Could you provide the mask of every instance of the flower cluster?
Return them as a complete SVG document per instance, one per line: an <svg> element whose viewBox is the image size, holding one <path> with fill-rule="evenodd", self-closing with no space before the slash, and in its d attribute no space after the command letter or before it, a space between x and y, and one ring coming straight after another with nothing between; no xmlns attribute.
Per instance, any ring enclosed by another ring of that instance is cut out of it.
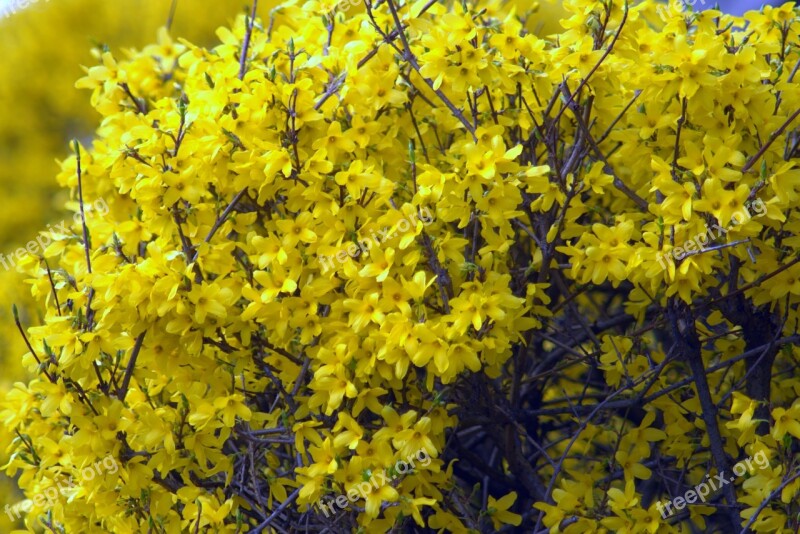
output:
<svg viewBox="0 0 800 534"><path fill-rule="evenodd" d="M679 247L675 247L666 254L659 254L658 261L662 268L666 270L666 262L674 263L675 260L680 260L689 255L694 254L700 254L710 250L715 250L712 243L727 233L728 229L721 226L715 223L712 227L706 226L705 231L697 234L685 242ZM728 219L733 226L740 224L756 216L764 215L766 212L766 207L761 199L758 199L750 205L744 205L741 210L730 214ZM729 244L731 247L741 243L734 242ZM751 210L755 210L755 214L751 213Z"/></svg>
<svg viewBox="0 0 800 534"><path fill-rule="evenodd" d="M361 482L355 484L348 490L347 495L340 495L325 504L320 500L317 505L327 517L338 512L337 508L342 509L346 508L350 502L354 502L363 499L368 507L378 507L384 499L391 499L395 490L387 485L398 477L411 472L416 466L416 462L420 462L420 467L426 467L432 462L428 451L423 448L411 454L404 460L399 460L387 470L373 473L365 473Z"/></svg>
<svg viewBox="0 0 800 534"><path fill-rule="evenodd" d="M20 518L21 513L27 513L34 505L41 508L54 506L58 500L58 496L69 496L72 489L78 487L71 477L65 481L65 488L60 481L56 481L57 486L50 486L46 488L45 492L34 496L33 499L24 501L14 506L6 504L4 510L10 519L16 518ZM112 474L116 473L119 468L117 461L114 457L109 455L84 468L80 472L81 481L91 481L97 476L102 476L106 470Z"/></svg>
<svg viewBox="0 0 800 534"><path fill-rule="evenodd" d="M348 257L354 258L360 255L368 256L371 250L375 247L380 247L382 242L386 240L394 239L398 233L403 235L412 228L416 228L417 224L427 225L433 221L432 215L427 208L422 208L419 214L415 213L411 213L412 220L402 219L395 224L394 231L391 227L386 227L376 233L374 232L368 238L356 243L349 243L346 249L342 249L329 256L325 255L320 256L318 260L323 268L323 273L328 269L334 267L333 260L335 258L339 264L344 263ZM409 237L412 241L414 236ZM417 229L414 235L418 233ZM415 219L419 216L418 220Z"/></svg>
<svg viewBox="0 0 800 534"><path fill-rule="evenodd" d="M768 532L798 527L800 408L796 370L800 287L800 158L798 14L788 5L749 14L746 22L712 10L696 13L656 4L568 0L558 35L536 34L536 5L492 0L469 2L365 2L364 13L337 13L328 2L288 1L266 15L257 10L218 30L219 44L207 48L160 33L158 42L124 56L105 49L77 83L102 118L92 142L75 143L58 176L82 221L44 251L50 266L22 261L44 324L20 329L28 349L22 360L38 376L10 392L0 415L14 434L7 470L29 494L43 491L60 471L77 471L90 457L112 451L120 471L85 483L70 505L32 510L27 520L70 531L94 524L99 532L225 532L304 529L309 531L474 530L667 532L718 525ZM696 486L710 473L726 473L737 458L759 455L770 465L725 487L713 502L693 504L664 524L655 504ZM744 220L719 238L729 243L748 238L748 247L728 246L659 266L659 256L755 201L763 202L764 216ZM430 462L352 499L347 509L327 517L312 506L346 494L422 449L430 453ZM317 260L427 212L431 217L332 270ZM110 208L103 218L83 207L101 197Z"/></svg>

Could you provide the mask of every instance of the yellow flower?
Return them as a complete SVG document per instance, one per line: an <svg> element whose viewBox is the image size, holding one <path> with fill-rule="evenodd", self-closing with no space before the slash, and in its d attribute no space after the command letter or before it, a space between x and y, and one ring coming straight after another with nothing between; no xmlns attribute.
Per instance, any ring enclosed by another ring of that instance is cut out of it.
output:
<svg viewBox="0 0 800 534"><path fill-rule="evenodd" d="M365 510L368 517L374 518L378 516L381 510L381 505L385 502L393 502L397 500L400 494L392 486L384 484L377 487L377 489L373 483L368 491L366 497Z"/></svg>
<svg viewBox="0 0 800 534"><path fill-rule="evenodd" d="M223 398L217 398L214 402L214 408L218 410L226 427L232 427L237 416L245 421L250 421L252 414L251 410L243 403L243 397L237 394Z"/></svg>
<svg viewBox="0 0 800 534"><path fill-rule="evenodd" d="M438 452L428 434L431 430L431 419L428 417L421 417L412 427L396 434L392 441L393 446L400 451L401 456L406 457L417 454L421 451L426 451L430 456L434 458L438 456Z"/></svg>
<svg viewBox="0 0 800 534"><path fill-rule="evenodd" d="M772 435L776 440L780 440L788 433L800 440L800 403L795 402L788 410L780 407L772 409L772 418L776 422L772 430Z"/></svg>
<svg viewBox="0 0 800 534"><path fill-rule="evenodd" d="M194 305L194 317L198 324L204 323L207 316L210 315L222 319L227 315L226 305L230 302L232 295L229 289L221 288L216 284L211 284L197 284L189 294L189 299Z"/></svg>
<svg viewBox="0 0 800 534"><path fill-rule="evenodd" d="M516 501L517 497L517 492L512 492L497 500L489 494L486 513L491 518L494 528L498 530L504 525L519 526L522 522L522 517L518 514L508 511Z"/></svg>

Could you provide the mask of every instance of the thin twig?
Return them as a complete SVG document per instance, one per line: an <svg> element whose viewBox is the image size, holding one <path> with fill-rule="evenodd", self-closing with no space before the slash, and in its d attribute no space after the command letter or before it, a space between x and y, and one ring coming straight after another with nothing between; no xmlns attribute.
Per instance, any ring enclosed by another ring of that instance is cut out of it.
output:
<svg viewBox="0 0 800 534"><path fill-rule="evenodd" d="M251 531L251 534L259 534L284 510L296 500L299 495L301 488L297 488L281 505L277 507L273 513L262 523L256 527Z"/></svg>
<svg viewBox="0 0 800 534"><path fill-rule="evenodd" d="M376 55L379 52L380 42L379 45L374 48L363 58L359 61L357 65L357 69L359 69ZM420 16L428 11L432 6L436 4L439 0L429 0L427 4L421 9L419 14ZM390 42L394 40L398 37L399 33L397 29L393 29L389 34L384 40L384 42Z"/></svg>
<svg viewBox="0 0 800 534"><path fill-rule="evenodd" d="M145 101L134 96L128 84L124 82L118 84L132 101L136 107L138 112L143 115L147 115L147 107Z"/></svg>
<svg viewBox="0 0 800 534"><path fill-rule="evenodd" d="M562 114L573 102L572 98L579 94L600 66L610 54L621 34L622 30L626 23L629 12L628 1L626 0L623 11L623 16L612 41L606 49L600 59L581 81L578 86L575 92L573 92L568 101L561 108L551 123L550 129L555 128ZM559 93L556 90L556 95Z"/></svg>
<svg viewBox="0 0 800 534"><path fill-rule="evenodd" d="M761 512L765 509L769 502L781 493L784 488L800 476L800 469L796 469L794 474L786 479L763 500L740 532L740 534L747 534L750 528L755 522Z"/></svg>
<svg viewBox="0 0 800 534"><path fill-rule="evenodd" d="M127 365L121 386L117 393L117 398L124 401L128 390L129 385L136 363L139 353L141 349L146 332L146 331L140 334L136 339L128 365Z"/></svg>
<svg viewBox="0 0 800 534"><path fill-rule="evenodd" d="M336 94L341 87L345 80L347 75L346 71L340 74L330 81L324 93L314 106L314 110L318 110L332 95Z"/></svg>
<svg viewBox="0 0 800 534"><path fill-rule="evenodd" d="M219 217L218 217L213 226L207 235L204 240L208 244L216 232L221 226L247 191L247 187L245 187L237 194ZM191 261L195 261L197 257L198 252L195 248L195 250Z"/></svg>
<svg viewBox="0 0 800 534"><path fill-rule="evenodd" d="M636 101L642 93L642 90L634 90L634 97L626 106L617 116L607 128L604 132L597 140L597 144L600 145L610 134L613 130L616 125L632 106Z"/></svg>
<svg viewBox="0 0 800 534"><path fill-rule="evenodd" d="M745 164L741 171L744 174L750 171L753 166L761 157L778 137L780 137L788 127L800 114L800 108L798 108L780 127L772 133L768 139L760 148L757 153L750 158Z"/></svg>
<svg viewBox="0 0 800 534"><path fill-rule="evenodd" d="M76 156L76 164L78 187L79 204L82 224L82 233L88 274L92 274L92 269L90 253L90 243L84 208L82 181L82 174L80 150L80 146L77 140L73 140L73 145ZM90 288L87 300L86 316L87 322L86 328L88 332L92 330L94 313L93 312L91 306L95 292L94 288Z"/></svg>
<svg viewBox="0 0 800 534"><path fill-rule="evenodd" d="M604 164L603 171L613 177L613 185L635 203L644 212L648 212L648 203L627 186L617 175L593 138L583 118L576 108L572 110L579 127L582 131L590 147ZM575 93L570 94L569 90L566 85L562 85L562 89L565 95L569 95L569 99L572 100Z"/></svg>
<svg viewBox="0 0 800 534"><path fill-rule="evenodd" d="M57 312L60 317L62 314L61 307L59 301L57 292L53 278L52 272L46 259L42 255L42 260L45 264L51 288L57 308Z"/></svg>
<svg viewBox="0 0 800 534"><path fill-rule="evenodd" d="M476 143L477 141L474 128L459 109L454 105L441 89L435 88L433 81L423 75L420 67L415 56L412 51L405 35L403 25L400 20L395 6L393 0L387 0L387 1L404 49L404 57L434 93L438 96L451 112L465 127Z"/></svg>
<svg viewBox="0 0 800 534"><path fill-rule="evenodd" d="M21 324L16 305L12 305L12 310L15 322L16 325L28 349L31 353L42 371L52 383L56 383L56 379L52 376L42 364L42 363L29 341L24 329Z"/></svg>
<svg viewBox="0 0 800 534"><path fill-rule="evenodd" d="M246 61L250 43L253 29L254 27L257 8L258 0L253 0L251 12L249 19L246 21L247 27L240 58L240 65L238 78L243 81L246 71Z"/></svg>
<svg viewBox="0 0 800 534"><path fill-rule="evenodd" d="M172 29L171 28L174 18L174 14L175 15L178 2L178 0L172 0L168 17L166 24L166 28L168 31Z"/></svg>

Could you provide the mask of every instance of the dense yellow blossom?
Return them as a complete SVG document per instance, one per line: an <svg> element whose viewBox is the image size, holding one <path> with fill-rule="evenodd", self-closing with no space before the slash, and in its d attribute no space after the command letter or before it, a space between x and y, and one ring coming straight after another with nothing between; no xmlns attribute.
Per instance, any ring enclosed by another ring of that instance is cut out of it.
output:
<svg viewBox="0 0 800 534"><path fill-rule="evenodd" d="M76 140L57 177L77 215L43 253L52 269L33 259L20 263L43 319L25 330L24 363L36 378L16 386L2 405L11 457L5 469L33 501L25 526L93 532L281 531L294 529L377 532L426 526L441 531L680 532L709 528L790 532L798 528L798 296L800 229L794 166L799 157L798 16L788 5L735 19L712 9L699 13L659 4L568 0L558 34L532 31L538 6L503 1L366 3L363 10L331 10L331 3L290 1L217 30L218 44L207 46L160 31L157 42L135 51L100 50L77 83L100 116L94 137ZM61 476L72 476L77 487L54 503L35 500ZM699 504L687 496L712 475L732 478ZM119 466L84 478L85 468L110 454ZM664 502L674 503L670 518L661 512Z"/></svg>

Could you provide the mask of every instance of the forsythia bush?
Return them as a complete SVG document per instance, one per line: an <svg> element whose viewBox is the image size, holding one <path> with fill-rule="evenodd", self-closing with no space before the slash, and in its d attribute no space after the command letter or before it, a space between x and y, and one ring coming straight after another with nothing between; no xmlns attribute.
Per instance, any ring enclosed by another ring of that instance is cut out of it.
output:
<svg viewBox="0 0 800 534"><path fill-rule="evenodd" d="M289 1L263 17L243 17L217 32L221 43L209 49L161 33L158 42L126 56L107 50L78 82L103 118L92 143L76 141L59 177L79 222L53 240L43 256L21 262L43 315L42 325L24 329L27 365L38 377L8 394L1 417L13 434L7 468L32 501L23 518L28 529L97 532L382 532L392 530L562 532L794 532L800 511L800 414L797 336L800 287L800 155L799 14L788 5L736 19L711 10L696 14L670 5L568 0L560 34L539 37L529 28L534 10L496 0L453 2L387 0L345 12L328 1Z"/></svg>

